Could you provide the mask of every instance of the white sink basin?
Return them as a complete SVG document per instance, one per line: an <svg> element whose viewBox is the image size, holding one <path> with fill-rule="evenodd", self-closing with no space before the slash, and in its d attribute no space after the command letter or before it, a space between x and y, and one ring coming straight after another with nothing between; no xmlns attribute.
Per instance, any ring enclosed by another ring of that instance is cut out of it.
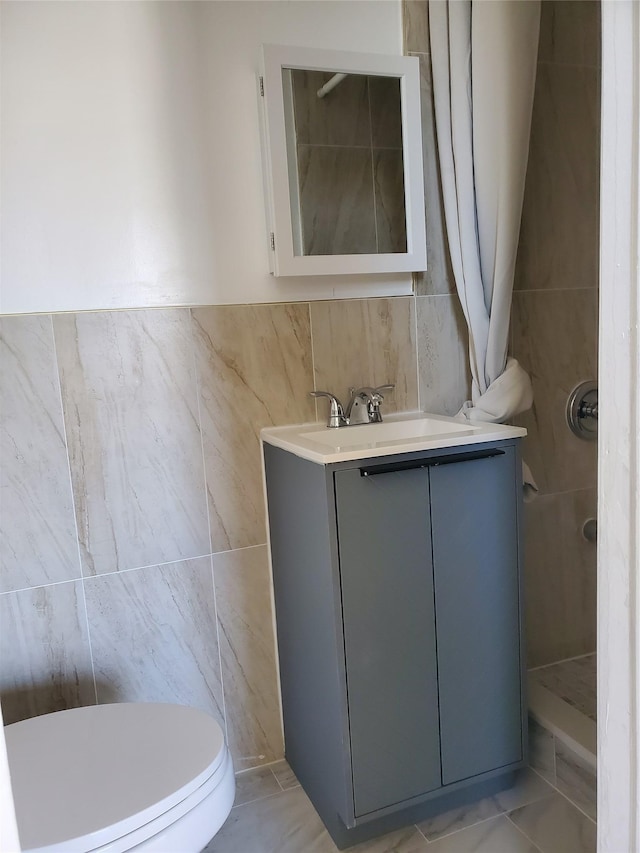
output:
<svg viewBox="0 0 640 853"><path fill-rule="evenodd" d="M490 423L471 423L450 417L423 413L399 414L390 415L382 424L367 424L347 427L329 428L323 423L264 428L261 433L262 440L316 463L325 464L390 455L509 439L526 435L526 429Z"/></svg>
<svg viewBox="0 0 640 853"><path fill-rule="evenodd" d="M371 445L409 439L424 438L431 438L439 435L455 433L473 433L477 428L467 423L438 420L428 417L411 420L397 421L388 421L376 424L368 424L327 429L323 431L301 432L300 437L304 439L337 449L352 447L365 444Z"/></svg>

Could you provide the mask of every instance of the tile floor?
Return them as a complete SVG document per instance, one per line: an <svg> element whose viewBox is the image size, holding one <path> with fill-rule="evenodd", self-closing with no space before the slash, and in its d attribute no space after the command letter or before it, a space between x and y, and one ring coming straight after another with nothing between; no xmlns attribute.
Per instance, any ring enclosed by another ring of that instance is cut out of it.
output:
<svg viewBox="0 0 640 853"><path fill-rule="evenodd" d="M542 686L558 696L589 718L595 721L596 717L597 696L596 689L596 653L537 668L530 671L530 676Z"/></svg>
<svg viewBox="0 0 640 853"><path fill-rule="evenodd" d="M593 853L596 849L596 824L532 769L528 768L519 772L514 787L470 806L463 807L375 840L349 848L355 853L504 853ZM337 849L285 760L242 773L237 776L236 803L226 823L202 853L334 853Z"/></svg>
<svg viewBox="0 0 640 853"><path fill-rule="evenodd" d="M597 775L594 763L577 752L564 740L539 724L529 717L529 761L532 768L543 778L564 795L584 813L595 820L597 807Z"/></svg>

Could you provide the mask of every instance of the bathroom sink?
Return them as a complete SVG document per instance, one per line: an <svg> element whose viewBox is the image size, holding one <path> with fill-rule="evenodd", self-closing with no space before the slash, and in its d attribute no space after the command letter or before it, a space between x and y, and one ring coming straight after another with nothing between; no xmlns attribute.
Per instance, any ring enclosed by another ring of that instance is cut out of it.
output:
<svg viewBox="0 0 640 853"><path fill-rule="evenodd" d="M364 444L371 445L407 439L429 438L444 434L471 433L477 428L468 423L464 423L439 420L429 417L423 417L409 420L397 421L343 427L309 432L300 434L301 438L337 449L351 447Z"/></svg>
<svg viewBox="0 0 640 853"><path fill-rule="evenodd" d="M328 428L324 423L302 424L293 426L264 428L261 433L262 440L316 463L324 464L479 443L507 439L526 435L526 429L496 424L464 421L456 418L426 413L410 413L385 417L385 422L335 428Z"/></svg>

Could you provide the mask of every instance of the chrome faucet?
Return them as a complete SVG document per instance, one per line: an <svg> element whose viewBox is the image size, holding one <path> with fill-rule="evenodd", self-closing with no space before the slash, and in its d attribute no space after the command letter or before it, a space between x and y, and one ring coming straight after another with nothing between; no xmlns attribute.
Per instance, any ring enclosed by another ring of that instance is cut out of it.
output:
<svg viewBox="0 0 640 853"><path fill-rule="evenodd" d="M336 396L327 391L312 391L308 393L314 398L327 397L330 401L330 412L327 425L330 429L348 425L348 420L346 419L342 405Z"/></svg>
<svg viewBox="0 0 640 853"><path fill-rule="evenodd" d="M383 392L390 391L396 387L392 384L387 384L373 388L368 386L362 387L358 389L352 388L350 390L351 398L346 413L346 417L350 425L357 423L382 423L382 417L380 409L380 405L384 398Z"/></svg>
<svg viewBox="0 0 640 853"><path fill-rule="evenodd" d="M330 401L330 412L327 427L332 428L359 424L376 423L382 423L380 405L384 398L383 392L393 390L396 386L392 384L386 384L375 388L366 386L356 389L351 387L350 392L351 396L346 412L337 397L329 392L323 391L314 391L309 393L313 397L327 397Z"/></svg>

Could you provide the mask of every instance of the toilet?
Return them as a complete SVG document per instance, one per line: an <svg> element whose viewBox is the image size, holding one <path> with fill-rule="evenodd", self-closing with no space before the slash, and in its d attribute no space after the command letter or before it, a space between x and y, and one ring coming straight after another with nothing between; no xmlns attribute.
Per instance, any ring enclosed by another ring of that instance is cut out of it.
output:
<svg viewBox="0 0 640 853"><path fill-rule="evenodd" d="M224 823L234 802L235 782L232 762L219 724L205 712L179 705L150 703L124 703L77 708L43 715L4 727L20 839L24 853L121 853L128 850L143 853L199 853Z"/></svg>

